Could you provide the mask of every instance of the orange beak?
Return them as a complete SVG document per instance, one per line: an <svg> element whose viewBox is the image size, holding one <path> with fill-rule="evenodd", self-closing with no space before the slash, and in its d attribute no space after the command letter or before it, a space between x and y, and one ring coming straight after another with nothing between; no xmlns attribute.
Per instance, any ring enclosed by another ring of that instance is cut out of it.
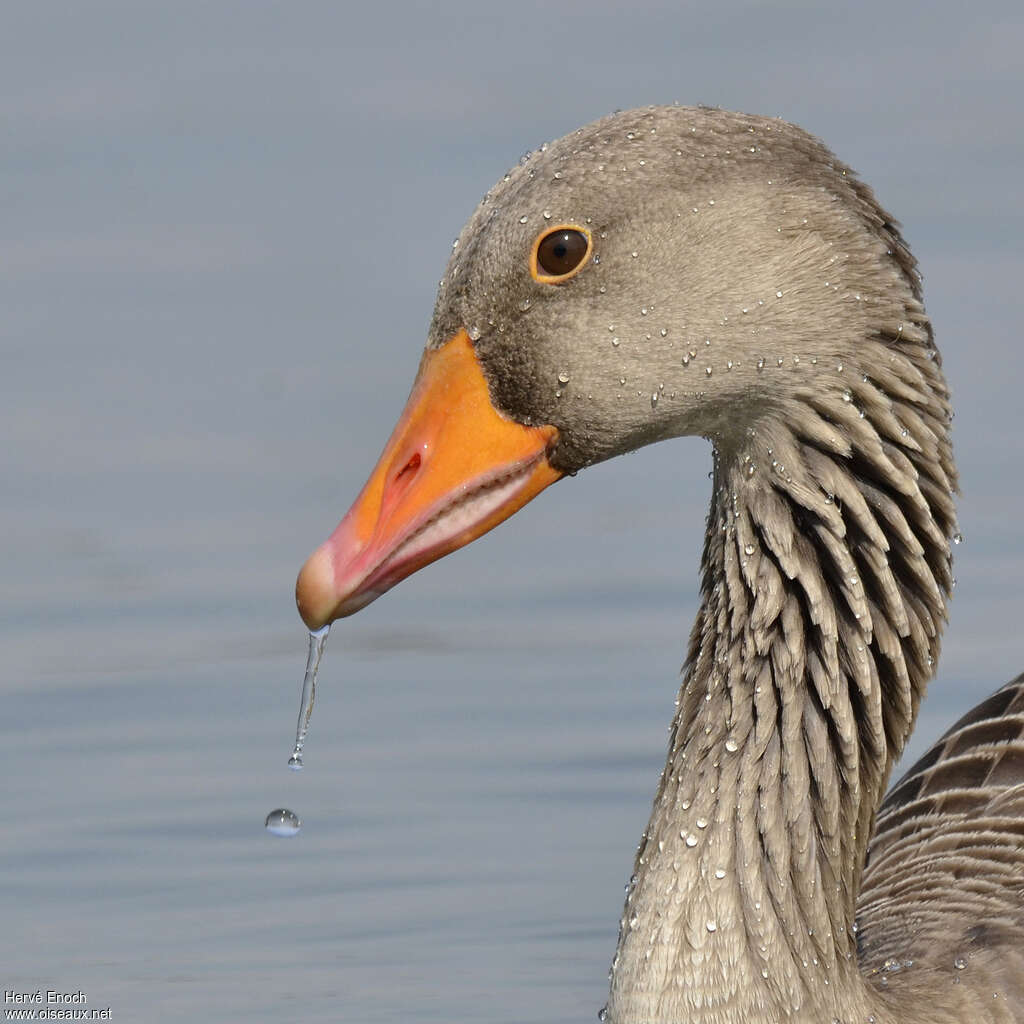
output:
<svg viewBox="0 0 1024 1024"><path fill-rule="evenodd" d="M312 554L299 573L295 594L300 615L311 631L360 610L416 570L471 542L507 518L562 475L548 463L547 453L558 436L554 426L526 427L504 418L491 403L487 384L467 333L462 329L442 346L425 354L406 407L365 487L329 539Z"/></svg>

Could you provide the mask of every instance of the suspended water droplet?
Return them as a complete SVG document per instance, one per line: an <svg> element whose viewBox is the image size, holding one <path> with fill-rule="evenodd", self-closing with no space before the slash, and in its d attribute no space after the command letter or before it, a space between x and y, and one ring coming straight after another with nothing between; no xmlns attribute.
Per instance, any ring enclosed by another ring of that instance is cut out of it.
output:
<svg viewBox="0 0 1024 1024"><path fill-rule="evenodd" d="M520 311L527 311L530 307L532 303L530 298L525 298L521 300L518 307Z"/></svg>
<svg viewBox="0 0 1024 1024"><path fill-rule="evenodd" d="M713 372L712 367L709 366L705 368L705 372L707 377L711 377Z"/></svg>
<svg viewBox="0 0 1024 1024"><path fill-rule="evenodd" d="M296 731L295 746L287 764L294 770L301 770L303 766L302 752L308 729L315 699L317 674L330 630L329 624L319 630L310 632L306 667L302 686L300 707Z"/></svg>
<svg viewBox="0 0 1024 1024"><path fill-rule="evenodd" d="M691 848L696 846L698 841L697 837L692 834L688 834L685 839L686 846Z"/></svg>
<svg viewBox="0 0 1024 1024"><path fill-rule="evenodd" d="M754 546L751 544L746 544L744 547L744 553L749 556L753 554L755 550ZM749 475L749 468L748 473Z"/></svg>
<svg viewBox="0 0 1024 1024"><path fill-rule="evenodd" d="M954 535L952 539L954 544L958 545L962 544L964 538L962 534L958 532Z"/></svg>
<svg viewBox="0 0 1024 1024"><path fill-rule="evenodd" d="M658 393L654 391L651 395L650 400L652 408L656 406L658 399Z"/></svg>
<svg viewBox="0 0 1024 1024"><path fill-rule="evenodd" d="M542 214L542 215L545 220L549 220L551 219L551 215L550 211L546 210L544 210Z"/></svg>
<svg viewBox="0 0 1024 1024"><path fill-rule="evenodd" d="M568 372L563 370L558 375L558 379L559 383L563 384L567 384L570 378Z"/></svg>
<svg viewBox="0 0 1024 1024"><path fill-rule="evenodd" d="M519 222L522 224L526 224L528 219L529 218L525 215L524 215L519 218Z"/></svg>
<svg viewBox="0 0 1024 1024"><path fill-rule="evenodd" d="M775 294L777 298L779 298L783 297L783 291L779 290L777 290Z"/></svg>
<svg viewBox="0 0 1024 1024"><path fill-rule="evenodd" d="M726 874L725 870L723 868L719 868L715 870L714 874L717 879L723 879Z"/></svg>
<svg viewBox="0 0 1024 1024"><path fill-rule="evenodd" d="M708 826L708 821L703 818L697 818L695 822L697 829L704 829Z"/></svg>
<svg viewBox="0 0 1024 1024"><path fill-rule="evenodd" d="M717 922L714 920L708 920L706 923L706 928L709 933L714 933L717 929Z"/></svg>
<svg viewBox="0 0 1024 1024"><path fill-rule="evenodd" d="M763 370L764 366L765 366L765 362L764 358L759 358L756 365L758 370Z"/></svg>
<svg viewBox="0 0 1024 1024"><path fill-rule="evenodd" d="M730 752L736 752L739 746L736 740L729 736L725 743L725 749Z"/></svg>
<svg viewBox="0 0 1024 1024"><path fill-rule="evenodd" d="M953 966L958 970L963 970L968 966L968 962L966 958L961 956L957 956L953 962Z"/></svg>
<svg viewBox="0 0 1024 1024"><path fill-rule="evenodd" d="M476 342L482 335L482 331L480 327L476 325L473 325L466 331L471 341Z"/></svg>
<svg viewBox="0 0 1024 1024"><path fill-rule="evenodd" d="M292 837L298 834L301 828L301 821L295 813L285 808L279 808L270 812L265 819L265 827L267 831L276 836L283 837Z"/></svg>
<svg viewBox="0 0 1024 1024"><path fill-rule="evenodd" d="M602 1024L608 1020L608 1011L607 1006L600 1008L598 1015L598 1019ZM614 964L612 969L614 971Z"/></svg>

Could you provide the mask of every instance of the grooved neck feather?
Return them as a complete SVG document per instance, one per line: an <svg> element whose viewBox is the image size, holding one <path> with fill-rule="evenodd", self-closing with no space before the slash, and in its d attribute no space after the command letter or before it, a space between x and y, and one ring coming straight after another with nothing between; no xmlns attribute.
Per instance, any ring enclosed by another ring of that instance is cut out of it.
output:
<svg viewBox="0 0 1024 1024"><path fill-rule="evenodd" d="M626 903L612 975L609 1019L621 1024L645 1021L730 1022L866 1019L878 999L858 969L854 923L856 901L872 820L894 763L906 741L935 661L951 583L949 541L955 525L950 493L955 482L948 432L948 398L921 308L911 303L910 319L893 336L866 340L860 358L831 367L849 386L802 395L803 402L756 419L738 438L716 439L714 490L703 559L703 599L692 636L666 763Z"/></svg>

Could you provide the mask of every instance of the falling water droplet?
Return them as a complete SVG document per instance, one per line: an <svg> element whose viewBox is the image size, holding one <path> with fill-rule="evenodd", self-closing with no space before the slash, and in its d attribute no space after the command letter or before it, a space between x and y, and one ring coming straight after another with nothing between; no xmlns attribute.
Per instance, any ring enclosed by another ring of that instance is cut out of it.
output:
<svg viewBox="0 0 1024 1024"><path fill-rule="evenodd" d="M315 699L317 673L330 630L329 624L319 630L310 632L306 667L304 675L294 750L287 764L294 770L301 770L303 766L302 752L308 729Z"/></svg>
<svg viewBox="0 0 1024 1024"><path fill-rule="evenodd" d="M301 829L301 821L295 813L285 808L278 808L268 814L265 821L265 827L267 831L276 836L283 837L292 837L298 834Z"/></svg>
<svg viewBox="0 0 1024 1024"><path fill-rule="evenodd" d="M962 534L958 532L954 535L952 539L954 544L958 545L962 544L964 538Z"/></svg>

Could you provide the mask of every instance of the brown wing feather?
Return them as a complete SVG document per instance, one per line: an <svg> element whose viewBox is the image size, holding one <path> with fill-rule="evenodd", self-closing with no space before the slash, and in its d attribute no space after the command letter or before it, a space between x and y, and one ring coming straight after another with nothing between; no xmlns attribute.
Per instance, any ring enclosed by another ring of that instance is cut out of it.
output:
<svg viewBox="0 0 1024 1024"><path fill-rule="evenodd" d="M975 960L1006 982L1004 970L1024 988L1024 673L966 714L895 784L879 809L858 903L858 940L861 962L867 972L892 969L892 960L924 962L956 969Z"/></svg>

